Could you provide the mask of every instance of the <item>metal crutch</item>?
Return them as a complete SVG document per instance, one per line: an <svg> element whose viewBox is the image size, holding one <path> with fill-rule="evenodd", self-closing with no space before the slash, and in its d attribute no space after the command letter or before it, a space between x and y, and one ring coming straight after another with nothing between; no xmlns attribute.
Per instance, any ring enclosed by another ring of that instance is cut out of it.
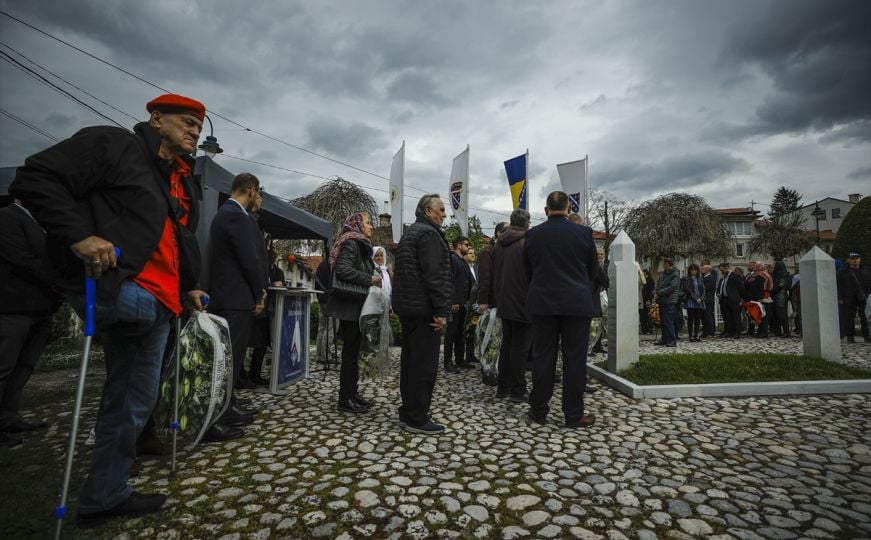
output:
<svg viewBox="0 0 871 540"><path fill-rule="evenodd" d="M59 506L55 509L56 525L54 539L59 540L63 521L67 511L67 497L75 452L75 446L79 423L87 370L92 339L95 333L94 309L95 305L96 281L94 277L85 277L85 323L83 356L81 362L72 422L68 445L66 462L61 497ZM116 247L115 251L116 259L120 257L120 249Z"/></svg>

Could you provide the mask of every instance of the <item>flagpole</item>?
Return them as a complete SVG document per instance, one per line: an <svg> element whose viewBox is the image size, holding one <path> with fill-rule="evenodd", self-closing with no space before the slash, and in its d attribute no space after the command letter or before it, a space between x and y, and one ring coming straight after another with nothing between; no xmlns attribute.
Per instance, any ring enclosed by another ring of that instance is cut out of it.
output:
<svg viewBox="0 0 871 540"><path fill-rule="evenodd" d="M465 204L464 210L466 221L466 227L467 233L469 230L469 202L471 194L470 188L471 184L470 179L471 173L471 169L470 162L471 164L470 153L470 146L467 142L467 147L466 151L467 155L466 166L467 164L466 171L465 185L464 187L466 191L465 201L463 201Z"/></svg>
<svg viewBox="0 0 871 540"><path fill-rule="evenodd" d="M526 210L528 211L531 206L531 197L530 180L529 175L530 177L530 171L529 150L527 147L526 152L526 184L527 202L527 206Z"/></svg>
<svg viewBox="0 0 871 540"><path fill-rule="evenodd" d="M588 209L588 203L590 188L589 165L589 157L587 153L585 156L585 182L584 205L584 212L585 224L590 227L590 223Z"/></svg>

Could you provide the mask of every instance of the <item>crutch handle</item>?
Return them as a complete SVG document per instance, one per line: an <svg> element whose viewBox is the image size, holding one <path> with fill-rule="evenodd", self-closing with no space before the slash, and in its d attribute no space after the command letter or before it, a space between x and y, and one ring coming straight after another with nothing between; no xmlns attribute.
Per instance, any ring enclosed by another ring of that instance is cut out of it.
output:
<svg viewBox="0 0 871 540"><path fill-rule="evenodd" d="M205 294L204 294L200 296L200 301L203 306L203 307L207 306L210 300L210 299L209 295Z"/></svg>
<svg viewBox="0 0 871 540"><path fill-rule="evenodd" d="M84 336L94 336L95 332L95 325L94 316L96 293L96 280L92 277L85 277L85 323ZM121 254L121 251L119 247L114 247L116 259L120 258Z"/></svg>

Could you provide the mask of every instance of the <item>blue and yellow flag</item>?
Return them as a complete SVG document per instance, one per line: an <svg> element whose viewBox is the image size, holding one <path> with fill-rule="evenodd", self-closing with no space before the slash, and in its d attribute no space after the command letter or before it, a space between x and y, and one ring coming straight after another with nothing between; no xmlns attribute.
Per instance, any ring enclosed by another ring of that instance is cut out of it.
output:
<svg viewBox="0 0 871 540"><path fill-rule="evenodd" d="M528 154L524 154L503 162L506 170L506 171L514 209L521 208L528 210L527 201L527 160Z"/></svg>

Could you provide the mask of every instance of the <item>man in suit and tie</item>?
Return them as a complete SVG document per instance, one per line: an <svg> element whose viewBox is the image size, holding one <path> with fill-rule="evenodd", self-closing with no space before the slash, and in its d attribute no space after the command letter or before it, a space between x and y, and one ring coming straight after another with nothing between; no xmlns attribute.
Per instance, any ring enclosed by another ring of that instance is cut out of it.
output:
<svg viewBox="0 0 871 540"><path fill-rule="evenodd" d="M743 278L730 271L730 266L726 263L720 263L719 268L722 277L717 286L717 295L720 300L720 305L724 323L724 330L721 336L739 339L741 335L741 307L742 297L744 293Z"/></svg>
<svg viewBox="0 0 871 540"><path fill-rule="evenodd" d="M55 292L45 262L46 233L17 198L13 204L0 210L0 446L12 446L23 442L16 434L32 431L46 424L26 422L18 416L23 389L30 377L49 339L53 314L61 304L61 295Z"/></svg>
<svg viewBox="0 0 871 540"><path fill-rule="evenodd" d="M259 229L248 213L255 207L260 189L260 183L256 176L249 173L241 173L234 178L231 188L231 195L218 210L211 224L209 258L210 295L211 299L209 307L212 313L225 318L228 322L233 352L233 382L238 385L249 340L252 315L256 315L263 311L267 286L257 242L262 242ZM219 420L219 424L229 427L239 427L253 423L253 414L238 406L234 397L228 410Z"/></svg>
<svg viewBox="0 0 871 540"><path fill-rule="evenodd" d="M571 223L567 218L569 211L569 201L566 192L556 191L548 194L545 211L548 217L546 222L529 230L525 239L523 262L529 281L526 308L532 322L533 336L533 387L529 398L530 408L528 416L534 422L544 424L550 408L549 402L553 394L558 344L562 341L563 352L563 395L562 406L566 428L590 427L595 421L594 415L584 413L583 395L586 381L586 365L590 326L593 314L590 276L597 264L596 247L592 237L592 228Z"/></svg>

